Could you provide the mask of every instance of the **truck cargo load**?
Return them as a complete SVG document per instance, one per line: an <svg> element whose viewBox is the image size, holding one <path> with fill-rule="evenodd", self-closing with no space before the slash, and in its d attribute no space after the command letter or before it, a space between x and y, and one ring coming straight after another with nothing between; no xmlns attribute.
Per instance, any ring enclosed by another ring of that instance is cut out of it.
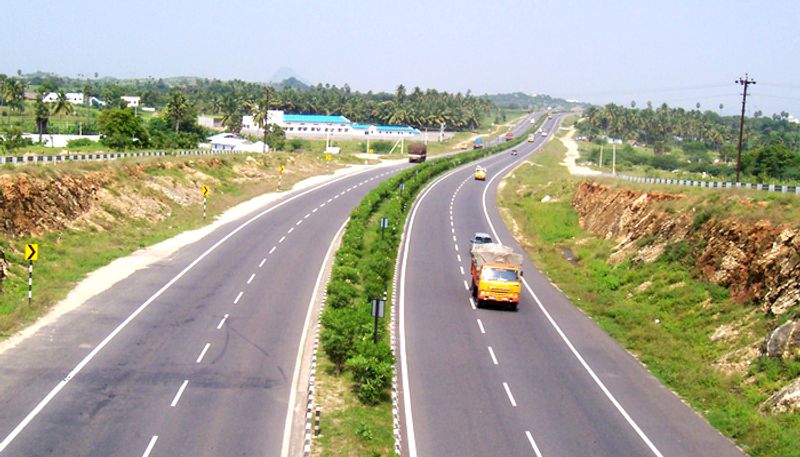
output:
<svg viewBox="0 0 800 457"><path fill-rule="evenodd" d="M483 138L481 137L479 137L475 139L473 145L473 149L479 149L483 148Z"/></svg>
<svg viewBox="0 0 800 457"><path fill-rule="evenodd" d="M427 147L424 143L420 142L416 142L409 144L408 149L409 163L415 163L413 162L420 163L425 162L427 154Z"/></svg>
<svg viewBox="0 0 800 457"><path fill-rule="evenodd" d="M496 243L487 243L483 244L474 244L470 249L472 283L471 292L476 301L476 306L481 307L488 302L508 304L513 310L517 310L520 298L522 273L521 266L523 259L522 255L516 252L510 247Z"/></svg>

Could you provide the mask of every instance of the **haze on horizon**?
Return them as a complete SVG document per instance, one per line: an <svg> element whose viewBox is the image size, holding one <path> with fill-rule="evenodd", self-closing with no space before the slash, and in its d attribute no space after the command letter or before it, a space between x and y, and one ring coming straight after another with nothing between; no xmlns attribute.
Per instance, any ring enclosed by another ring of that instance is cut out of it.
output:
<svg viewBox="0 0 800 457"><path fill-rule="evenodd" d="M643 107L648 101L692 108L699 102L702 108L735 115L741 108L741 87L733 81L747 73L758 82L748 92L747 114L786 112L800 118L800 36L795 27L800 21L800 3L794 0L757 3L735 0L637 2L617 0L607 2L542 0L483 2L467 0L445 4L414 0L399 2L354 0L341 2L322 1L288 2L234 0L223 3L207 0L160 2L152 0L109 2L97 0L15 2L0 0L4 14L4 33L0 35L0 72L11 74L43 71L71 77L95 74L120 78L188 76L268 82L279 69L290 68L309 83L349 84L354 90L393 91L399 85L478 94L514 92L538 93L601 104L612 102Z"/></svg>

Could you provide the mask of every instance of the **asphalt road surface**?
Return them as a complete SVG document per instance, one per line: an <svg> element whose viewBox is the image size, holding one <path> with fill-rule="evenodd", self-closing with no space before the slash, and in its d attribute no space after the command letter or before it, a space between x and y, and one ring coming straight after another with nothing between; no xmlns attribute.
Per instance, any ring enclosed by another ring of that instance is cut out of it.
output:
<svg viewBox="0 0 800 457"><path fill-rule="evenodd" d="M476 309L469 295L469 240L476 231L489 232L496 240L523 252L500 219L495 203L496 188L502 175L542 145L544 139L537 134L536 141L518 145L519 156L504 153L479 161L489 169L486 183L472 179L474 163L444 176L421 193L410 215L401 252L398 291L400 350L400 404L404 456L614 456L742 456L739 450L649 374L646 369L581 312L526 259L523 265L525 282L519 312L496 309ZM542 129L552 135L557 119L548 120Z"/></svg>
<svg viewBox="0 0 800 457"><path fill-rule="evenodd" d="M199 241L178 250L174 255L135 273L0 356L0 453L3 457L170 456L281 456L299 345L312 295L325 254L350 212L370 189L407 164L362 171L309 189L296 191L240 220L224 225Z"/></svg>

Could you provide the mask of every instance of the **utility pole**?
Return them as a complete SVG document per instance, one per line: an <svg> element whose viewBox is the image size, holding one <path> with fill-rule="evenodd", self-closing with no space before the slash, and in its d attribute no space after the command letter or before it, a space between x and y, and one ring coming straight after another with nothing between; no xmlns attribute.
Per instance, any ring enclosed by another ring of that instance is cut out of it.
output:
<svg viewBox="0 0 800 457"><path fill-rule="evenodd" d="M742 106L740 121L739 137L737 162L736 173L736 183L740 182L741 157L743 137L743 132L745 109L748 85L751 84L756 84L756 81L748 78L748 74L746 72L744 79L740 78L734 81L744 87L743 93Z"/></svg>
<svg viewBox="0 0 800 457"><path fill-rule="evenodd" d="M264 117L265 115L263 130L264 128L264 133L262 150L262 154L266 154L267 138L267 131L269 124L269 85L267 84L264 89L264 95L265 99L264 101L265 105L264 108L265 112Z"/></svg>

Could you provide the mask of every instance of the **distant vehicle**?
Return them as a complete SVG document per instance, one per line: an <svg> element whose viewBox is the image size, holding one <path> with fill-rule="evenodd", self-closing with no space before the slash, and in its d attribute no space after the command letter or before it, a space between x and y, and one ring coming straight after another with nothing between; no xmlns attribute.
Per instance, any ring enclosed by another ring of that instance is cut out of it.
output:
<svg viewBox="0 0 800 457"><path fill-rule="evenodd" d="M510 247L495 243L472 244L470 250L472 283L471 292L476 301L476 306L480 308L487 302L506 303L514 310L518 309L520 297L522 272L521 268L522 256L514 251Z"/></svg>
<svg viewBox="0 0 800 457"><path fill-rule="evenodd" d="M473 145L473 149L479 149L483 148L484 144L483 143L483 138L481 137L479 137L475 139Z"/></svg>
<svg viewBox="0 0 800 457"><path fill-rule="evenodd" d="M512 148L511 155L514 156L518 155L518 152L516 148L514 148L513 150Z"/></svg>
<svg viewBox="0 0 800 457"><path fill-rule="evenodd" d="M511 133L510 131L506 133L504 139L505 137L505 141L509 141L513 140L514 136L512 132Z"/></svg>
<svg viewBox="0 0 800 457"><path fill-rule="evenodd" d="M470 242L471 245L480 244L492 243L493 241L490 235L484 232L476 232Z"/></svg>
<svg viewBox="0 0 800 457"><path fill-rule="evenodd" d="M545 131L541 131L541 135L542 137L546 137L547 136L547 132Z"/></svg>
<svg viewBox="0 0 800 457"><path fill-rule="evenodd" d="M531 117L530 122L530 124L535 124L536 120L535 117Z"/></svg>
<svg viewBox="0 0 800 457"><path fill-rule="evenodd" d="M533 134L529 134L527 140L529 142L534 142L535 140L535 135Z"/></svg>
<svg viewBox="0 0 800 457"><path fill-rule="evenodd" d="M480 180L485 181L487 176L487 169L481 166L477 166L474 173L474 179L476 180Z"/></svg>
<svg viewBox="0 0 800 457"><path fill-rule="evenodd" d="M552 112L548 110L547 115L547 119L552 119Z"/></svg>
<svg viewBox="0 0 800 457"><path fill-rule="evenodd" d="M408 147L408 154L410 163L420 163L425 162L427 155L427 148L425 144L421 142L413 142Z"/></svg>

